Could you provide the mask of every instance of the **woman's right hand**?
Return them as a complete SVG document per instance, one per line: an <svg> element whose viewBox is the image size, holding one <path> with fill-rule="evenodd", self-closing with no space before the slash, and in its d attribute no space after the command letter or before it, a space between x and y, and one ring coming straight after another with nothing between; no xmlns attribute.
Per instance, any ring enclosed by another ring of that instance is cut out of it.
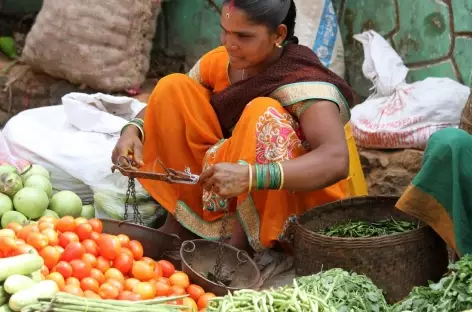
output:
<svg viewBox="0 0 472 312"><path fill-rule="evenodd" d="M139 136L140 132L134 125L129 125L123 132L114 149L112 153L112 161L114 164L118 164L118 158L121 156L128 157L132 155L137 164L138 168L145 164L142 159L142 143Z"/></svg>

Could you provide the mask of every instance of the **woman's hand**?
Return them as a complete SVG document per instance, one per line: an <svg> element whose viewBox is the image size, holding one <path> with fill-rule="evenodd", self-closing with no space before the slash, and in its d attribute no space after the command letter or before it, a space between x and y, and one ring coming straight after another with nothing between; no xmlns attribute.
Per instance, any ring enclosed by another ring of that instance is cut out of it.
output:
<svg viewBox="0 0 472 312"><path fill-rule="evenodd" d="M116 145L112 153L112 161L114 164L118 164L118 158L121 156L127 157L131 154L136 162L138 167L140 167L144 164L142 158L142 143L139 137L139 130L134 126L130 124L124 131Z"/></svg>
<svg viewBox="0 0 472 312"><path fill-rule="evenodd" d="M243 165L228 163L219 163L204 171L200 176L200 183L203 184L204 189L208 191L212 191L223 199L236 197L243 193L248 192L249 180L249 169L247 165Z"/></svg>

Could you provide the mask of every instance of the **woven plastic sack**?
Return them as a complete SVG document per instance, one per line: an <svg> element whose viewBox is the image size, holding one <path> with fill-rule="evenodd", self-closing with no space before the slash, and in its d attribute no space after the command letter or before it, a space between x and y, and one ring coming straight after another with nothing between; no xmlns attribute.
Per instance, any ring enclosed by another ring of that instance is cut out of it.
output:
<svg viewBox="0 0 472 312"><path fill-rule="evenodd" d="M123 91L132 88L139 87L144 81L149 68L152 42L156 29L157 16L160 10L160 1L152 0L109 0L105 1L89 0L44 0L43 5L30 32L27 37L21 60L30 65L34 70L44 72L54 77L67 80L75 84L86 85L94 89L107 92Z"/></svg>

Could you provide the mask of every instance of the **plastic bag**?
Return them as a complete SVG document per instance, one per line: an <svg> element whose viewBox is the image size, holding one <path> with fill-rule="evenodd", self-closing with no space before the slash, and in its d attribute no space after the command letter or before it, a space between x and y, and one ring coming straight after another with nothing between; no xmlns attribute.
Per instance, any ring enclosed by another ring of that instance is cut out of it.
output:
<svg viewBox="0 0 472 312"><path fill-rule="evenodd" d="M364 102L354 107L351 113L351 125L357 144L362 147L387 149L414 148L424 149L430 136L439 129L449 127L458 127L460 120L461 112L466 102L470 92L469 88L448 78L430 78L411 84L405 83L408 71L402 60L386 40L374 31L368 31L353 37L363 44L365 57L362 69L365 77L373 82L372 95Z"/></svg>
<svg viewBox="0 0 472 312"><path fill-rule="evenodd" d="M11 165L17 168L17 170L21 172L23 168L31 164L27 161L19 158L12 155L11 151L4 136L2 131L0 131L0 165L7 164Z"/></svg>
<svg viewBox="0 0 472 312"><path fill-rule="evenodd" d="M94 203L95 213L97 218L105 218L123 221L129 221L133 222L135 217L133 207L134 199L129 199L128 215L126 219L124 218L125 208L126 194L118 193L111 191L94 189ZM155 225L156 221L165 215L166 213L165 209L161 206L148 195L142 192L137 195L138 210L145 226L152 227Z"/></svg>
<svg viewBox="0 0 472 312"><path fill-rule="evenodd" d="M145 104L131 98L110 96L99 93L95 94L70 93L63 97L63 105L38 108L24 111L12 118L6 125L3 131L4 136L12 154L35 164L39 164L49 170L51 174L53 187L60 190L70 190L77 194L84 203L90 203L93 199L92 187L117 191L124 193L128 184L120 182L122 176L120 172L111 173L111 154L118 140L121 127L145 107Z"/></svg>

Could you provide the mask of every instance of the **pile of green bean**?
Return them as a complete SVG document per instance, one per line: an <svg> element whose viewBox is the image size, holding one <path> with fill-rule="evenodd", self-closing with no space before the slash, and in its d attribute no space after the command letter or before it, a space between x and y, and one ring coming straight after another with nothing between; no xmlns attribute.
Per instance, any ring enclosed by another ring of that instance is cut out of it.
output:
<svg viewBox="0 0 472 312"><path fill-rule="evenodd" d="M388 219L370 223L365 221L350 221L346 223L333 225L318 232L321 234L332 237L357 238L366 237L375 237L392 235L407 232L418 228L419 223L415 222L402 221L391 218Z"/></svg>
<svg viewBox="0 0 472 312"><path fill-rule="evenodd" d="M247 290L241 290L227 296L212 299L206 310L208 312L238 311L245 312L281 312L285 311L304 312L348 312L352 311L375 312L388 312L388 306L381 291L367 277L353 273L351 274L341 269L334 269L311 276L295 279L292 286L261 291Z"/></svg>

